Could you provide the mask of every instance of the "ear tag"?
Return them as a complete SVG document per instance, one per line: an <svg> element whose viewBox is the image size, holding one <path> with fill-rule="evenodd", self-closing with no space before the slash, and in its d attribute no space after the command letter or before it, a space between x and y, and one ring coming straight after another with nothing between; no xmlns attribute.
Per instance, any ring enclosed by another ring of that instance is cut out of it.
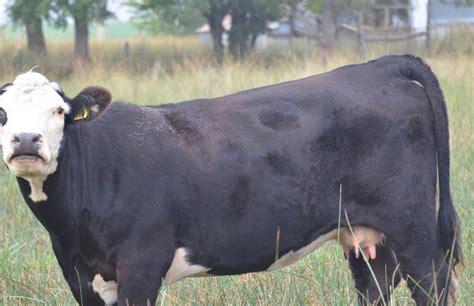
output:
<svg viewBox="0 0 474 306"><path fill-rule="evenodd" d="M89 111L88 111L87 107L83 107L81 113L77 114L74 118L74 121L78 121L87 119L89 115Z"/></svg>

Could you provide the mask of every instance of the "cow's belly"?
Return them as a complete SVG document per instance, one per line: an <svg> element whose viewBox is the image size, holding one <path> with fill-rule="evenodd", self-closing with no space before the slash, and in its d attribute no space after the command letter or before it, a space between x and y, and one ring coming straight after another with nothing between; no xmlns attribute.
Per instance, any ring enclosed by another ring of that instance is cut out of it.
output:
<svg viewBox="0 0 474 306"><path fill-rule="evenodd" d="M370 258L375 259L376 253L375 254L376 246L384 241L384 234L374 229L362 226L356 226L352 229L348 228L335 229L320 236L310 243L296 250L292 250L285 254L269 265L266 271L271 271L285 267L294 263L311 253L329 241L333 240L338 242L343 248L345 253L352 249L356 249L356 255L360 254L368 260ZM202 265L191 263L188 258L189 250L181 246L175 253L174 258L165 278L165 284L170 284L187 277L208 276L213 276L207 273L213 267L206 267Z"/></svg>
<svg viewBox="0 0 474 306"><path fill-rule="evenodd" d="M271 271L285 267L294 263L317 249L327 242L333 240L337 238L337 228L319 237L313 241L309 244L295 251L293 250L285 254L268 267L267 271Z"/></svg>
<svg viewBox="0 0 474 306"><path fill-rule="evenodd" d="M336 229L322 235L307 245L302 247L295 251L293 250L285 254L277 260L268 266L267 271L272 271L292 264L309 254L330 240L338 240L346 252L354 247L359 250L367 261L369 257L375 260L375 246L383 241L384 237L383 233L368 227L360 226L356 226L352 229L346 228ZM188 256L190 251L184 247L176 249L172 263L165 276L164 284L168 285L187 277L208 276L213 276L206 273L212 269L212 268L190 262ZM117 293L118 287L116 281L104 281L102 275L96 274L91 284L94 291L99 295L106 305L111 305L117 302Z"/></svg>

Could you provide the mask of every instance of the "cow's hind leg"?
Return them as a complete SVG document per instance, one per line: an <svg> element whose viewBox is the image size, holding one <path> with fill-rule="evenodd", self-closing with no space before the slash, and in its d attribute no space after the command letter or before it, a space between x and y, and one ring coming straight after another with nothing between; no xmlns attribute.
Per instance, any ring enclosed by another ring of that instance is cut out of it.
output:
<svg viewBox="0 0 474 306"><path fill-rule="evenodd" d="M450 285L449 281L450 277L449 269L438 246L436 238L435 232L430 233L424 229L420 228L403 237L399 237L396 242L392 240L397 258L400 263L400 268L405 279L412 293L412 296L417 305L446 305L448 302L448 296L450 289Z"/></svg>
<svg viewBox="0 0 474 306"><path fill-rule="evenodd" d="M348 258L356 288L358 292L360 305L382 305L390 299L391 294L402 278L396 258L390 246L386 243L377 246L376 258L366 261L363 256L356 256L353 249L349 254Z"/></svg>
<svg viewBox="0 0 474 306"><path fill-rule="evenodd" d="M387 207L397 207L397 211L392 209L391 214L383 215L384 225L376 226L383 229L386 239L392 248L400 265L400 269L417 305L446 305L448 301L448 296L450 284L450 270L439 245L437 234L437 227L434 196L426 197L426 193L422 193L423 189L421 184L410 184L409 192L403 193L406 189L399 188L399 195L397 203L392 203Z"/></svg>

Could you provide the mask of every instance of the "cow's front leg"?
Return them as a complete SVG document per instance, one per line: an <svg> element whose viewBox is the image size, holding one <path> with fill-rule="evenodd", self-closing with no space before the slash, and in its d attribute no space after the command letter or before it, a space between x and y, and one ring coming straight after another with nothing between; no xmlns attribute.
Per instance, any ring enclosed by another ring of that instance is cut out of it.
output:
<svg viewBox="0 0 474 306"><path fill-rule="evenodd" d="M65 251L62 245L55 235L50 235L52 243L53 250L63 273L63 275L69 286L74 297L79 305L102 306L105 304L101 299L92 289L90 285L91 275L82 259L78 256L72 256Z"/></svg>
<svg viewBox="0 0 474 306"><path fill-rule="evenodd" d="M173 252L160 252L160 254L151 254L151 256L128 257L120 261L117 267L118 297L118 306L130 306L155 305L158 293L162 283L162 280L165 276L172 262Z"/></svg>

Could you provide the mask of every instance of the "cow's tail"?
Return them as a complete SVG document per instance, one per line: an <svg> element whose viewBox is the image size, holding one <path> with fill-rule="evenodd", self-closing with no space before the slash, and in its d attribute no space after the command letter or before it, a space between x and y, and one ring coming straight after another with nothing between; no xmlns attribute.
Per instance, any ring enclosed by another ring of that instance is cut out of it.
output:
<svg viewBox="0 0 474 306"><path fill-rule="evenodd" d="M457 214L453 206L450 191L450 162L449 139L449 133L447 109L441 88L436 77L428 65L419 58L411 55L404 55L401 72L405 77L418 82L422 85L429 99L434 118L435 146L436 144L438 174L439 194L439 208L437 225L439 242L444 254L446 254L448 261L452 259L453 267L462 262L463 260L460 236L461 229Z"/></svg>

